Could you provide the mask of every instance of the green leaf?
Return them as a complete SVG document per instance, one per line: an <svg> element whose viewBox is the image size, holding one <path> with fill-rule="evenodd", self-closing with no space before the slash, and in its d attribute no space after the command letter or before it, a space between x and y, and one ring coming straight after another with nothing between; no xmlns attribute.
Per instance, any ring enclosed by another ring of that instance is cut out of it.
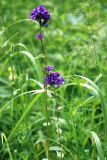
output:
<svg viewBox="0 0 107 160"><path fill-rule="evenodd" d="M99 160L105 160L103 151L101 143L99 138L96 133L92 131L91 133L95 142L97 149L99 157Z"/></svg>

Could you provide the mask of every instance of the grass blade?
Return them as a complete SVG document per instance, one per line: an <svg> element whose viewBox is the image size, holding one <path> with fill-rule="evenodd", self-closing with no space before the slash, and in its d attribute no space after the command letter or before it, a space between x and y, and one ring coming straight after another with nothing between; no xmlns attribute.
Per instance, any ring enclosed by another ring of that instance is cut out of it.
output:
<svg viewBox="0 0 107 160"><path fill-rule="evenodd" d="M7 149L9 154L10 160L13 160L12 156L8 142L8 141L4 133L1 134L2 144L3 142L3 137L6 143Z"/></svg>
<svg viewBox="0 0 107 160"><path fill-rule="evenodd" d="M102 148L102 146L99 138L96 133L92 131L91 133L96 145L99 157L99 160L105 160L104 155Z"/></svg>
<svg viewBox="0 0 107 160"><path fill-rule="evenodd" d="M20 125L23 120L27 114L28 114L32 107L35 103L40 97L42 94L43 93L41 93L37 95L31 102L28 106L27 108L19 120L16 125L11 132L8 138L8 140L10 140L17 130L17 129Z"/></svg>

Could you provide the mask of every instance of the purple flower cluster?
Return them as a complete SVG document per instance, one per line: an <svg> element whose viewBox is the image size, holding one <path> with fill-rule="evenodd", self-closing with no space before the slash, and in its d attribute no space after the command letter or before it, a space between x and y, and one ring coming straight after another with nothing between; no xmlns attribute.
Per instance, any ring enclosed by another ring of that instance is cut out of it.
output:
<svg viewBox="0 0 107 160"><path fill-rule="evenodd" d="M39 6L32 11L30 15L30 18L35 21L38 21L41 27L42 26L46 26L44 27L48 26L48 22L50 19L50 14L47 10L43 5L41 5Z"/></svg>
<svg viewBox="0 0 107 160"><path fill-rule="evenodd" d="M45 70L48 72L52 71L54 68L53 66L49 65L45 67Z"/></svg>
<svg viewBox="0 0 107 160"><path fill-rule="evenodd" d="M42 40L44 37L42 33L40 33L36 35L36 38L40 40Z"/></svg>
<svg viewBox="0 0 107 160"><path fill-rule="evenodd" d="M58 87L62 85L63 83L64 85L64 78L62 78L58 72L51 72L53 73L49 73L46 77L45 80L45 84L53 86L57 86ZM54 66L49 67L51 66L47 66L47 67L49 71L47 72L49 72L55 68L50 68Z"/></svg>

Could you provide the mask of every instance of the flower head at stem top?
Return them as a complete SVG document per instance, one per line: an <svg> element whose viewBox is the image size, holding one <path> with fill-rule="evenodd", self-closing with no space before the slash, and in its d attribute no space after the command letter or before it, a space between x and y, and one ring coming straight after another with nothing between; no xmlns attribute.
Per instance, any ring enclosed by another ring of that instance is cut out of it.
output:
<svg viewBox="0 0 107 160"><path fill-rule="evenodd" d="M35 21L39 22L40 26L42 26L47 27L48 25L49 19L50 21L50 14L46 8L42 5L38 6L37 8L33 9L30 15L30 18L34 21Z"/></svg>

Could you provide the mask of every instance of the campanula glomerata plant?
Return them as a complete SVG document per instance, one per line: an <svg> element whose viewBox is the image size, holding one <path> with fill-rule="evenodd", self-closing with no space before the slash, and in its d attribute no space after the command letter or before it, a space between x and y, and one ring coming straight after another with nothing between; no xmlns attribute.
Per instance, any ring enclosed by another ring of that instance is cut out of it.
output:
<svg viewBox="0 0 107 160"><path fill-rule="evenodd" d="M49 105L48 107L48 102L47 87L50 86L51 86L53 90L53 94L56 102L57 118L56 126L56 130L58 134L58 138L61 152L61 154L60 158L62 159L62 147L60 138L60 134L59 121L59 114L57 98L56 92L56 88L57 88L64 84L64 78L62 77L61 76L59 72L54 72L54 66L50 65L47 64L48 59L47 58L44 43L44 35L42 31L42 27L48 27L48 26L51 16L49 12L45 7L46 6L41 5L32 10L32 11L30 15L31 20L38 22L40 30L40 31L36 36L37 39L40 40L41 44L42 53L44 57L44 75L44 84L45 100L44 98L45 106L46 116L46 120L47 126L46 124L47 130L47 138L46 142L47 154L47 159L50 160L51 160L51 158L49 148L51 147L50 144L50 140L49 142L50 137L49 128L50 128L49 124L49 116L48 111Z"/></svg>

